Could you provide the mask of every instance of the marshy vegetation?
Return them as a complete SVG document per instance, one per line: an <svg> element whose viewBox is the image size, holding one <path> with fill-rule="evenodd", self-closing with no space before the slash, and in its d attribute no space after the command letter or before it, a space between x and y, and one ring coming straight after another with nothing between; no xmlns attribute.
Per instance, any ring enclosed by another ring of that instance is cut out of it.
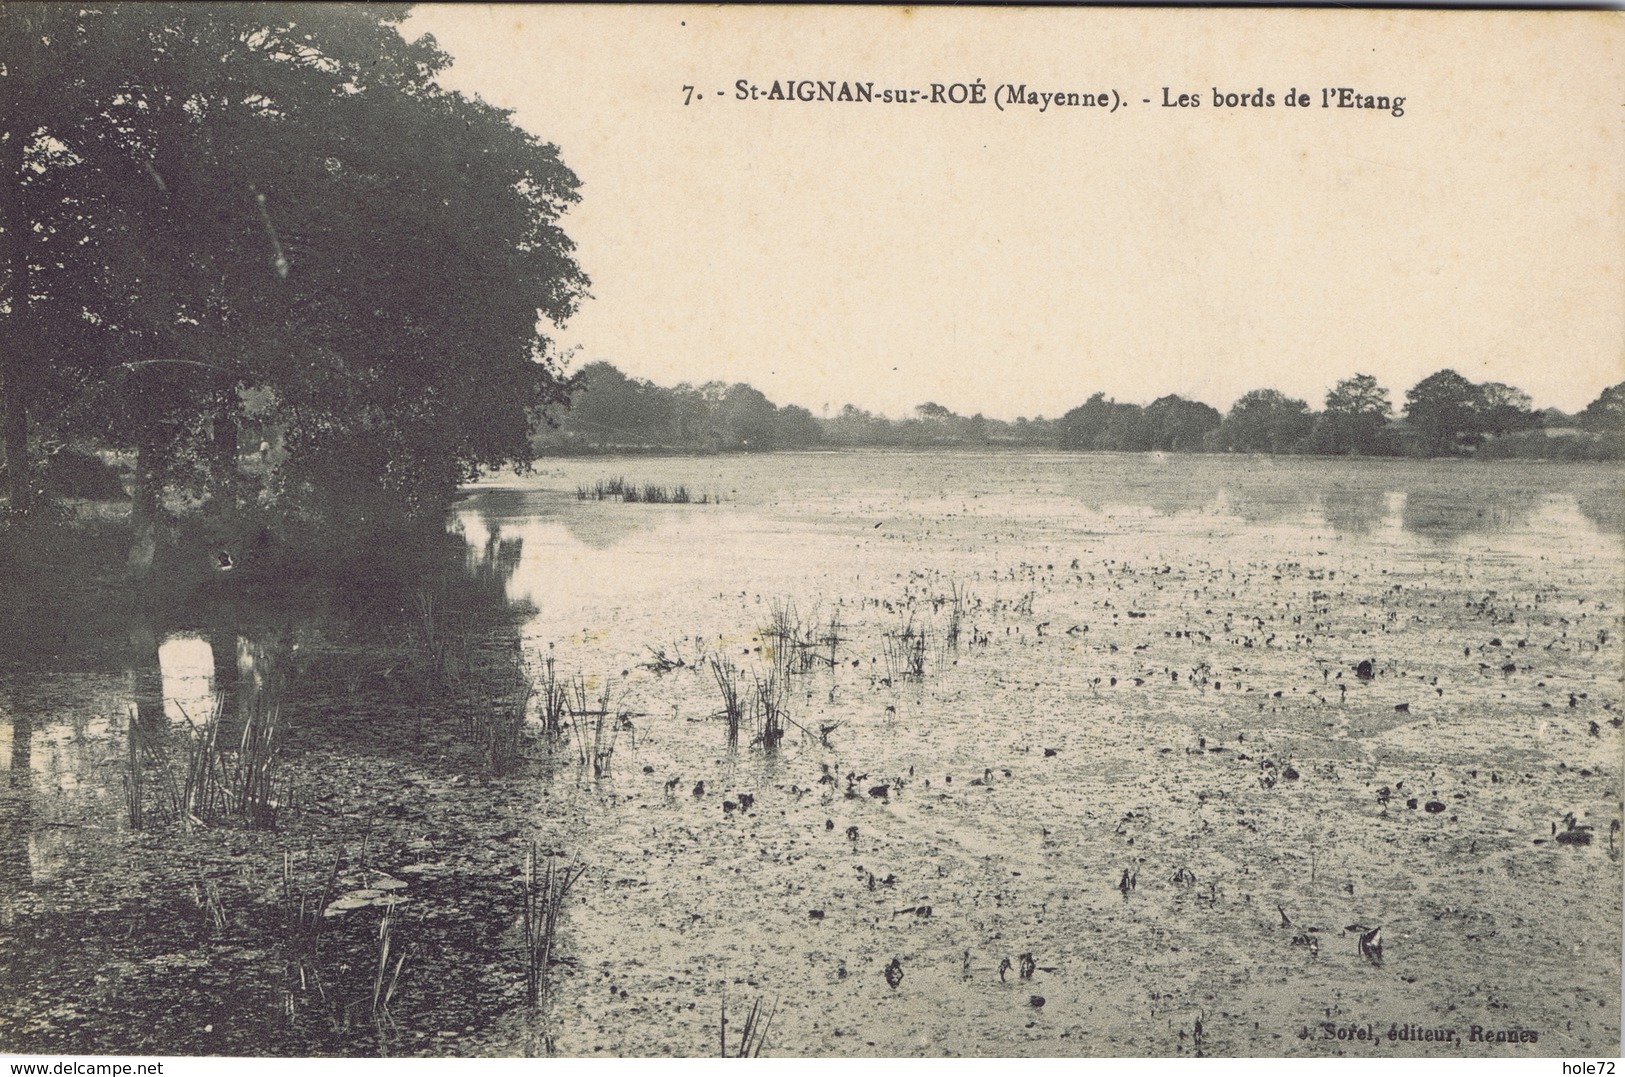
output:
<svg viewBox="0 0 1625 1077"><path fill-rule="evenodd" d="M652 483L635 483L620 477L596 481L590 486L578 485L575 492L577 500L612 501L649 504L720 504L721 496L713 492L704 492L694 495L686 484L677 484L669 487Z"/></svg>

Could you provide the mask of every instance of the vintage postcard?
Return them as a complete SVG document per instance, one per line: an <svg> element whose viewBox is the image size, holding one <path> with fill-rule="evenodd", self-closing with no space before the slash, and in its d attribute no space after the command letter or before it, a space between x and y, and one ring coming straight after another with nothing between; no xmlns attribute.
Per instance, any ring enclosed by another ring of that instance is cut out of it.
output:
<svg viewBox="0 0 1625 1077"><path fill-rule="evenodd" d="M1625 665L1625 22L1618 12L583 5L6 5L0 12L0 1002L0 1050L20 1064L69 1057L583 1057L1607 1059L1620 1053Z"/></svg>

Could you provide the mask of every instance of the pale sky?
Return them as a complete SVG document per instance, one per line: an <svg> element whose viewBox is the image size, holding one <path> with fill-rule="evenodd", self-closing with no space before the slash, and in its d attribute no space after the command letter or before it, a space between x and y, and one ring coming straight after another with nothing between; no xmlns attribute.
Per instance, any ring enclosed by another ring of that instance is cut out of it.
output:
<svg viewBox="0 0 1625 1077"><path fill-rule="evenodd" d="M1096 391L1140 404L1172 391L1225 409L1246 390L1272 386L1321 407L1328 387L1354 372L1374 373L1401 407L1406 389L1441 367L1525 388L1538 406L1577 410L1625 375L1625 22L1620 12L722 8L462 6L417 8L404 32L431 32L455 61L443 84L515 110L520 125L553 143L582 181L582 201L564 219L594 294L558 336L579 365L599 359L656 382L748 381L774 400L832 413L848 402L897 417L929 399L965 414L1058 416ZM1084 92L1117 90L1121 109L735 100L738 79L769 90L775 79L849 80L882 90L967 82ZM1404 113L1321 107L1323 86L1405 97ZM1275 93L1275 108L1213 108L1213 90ZM1202 96L1199 108L1162 108L1163 88ZM1310 108L1284 107L1289 86L1311 95Z"/></svg>

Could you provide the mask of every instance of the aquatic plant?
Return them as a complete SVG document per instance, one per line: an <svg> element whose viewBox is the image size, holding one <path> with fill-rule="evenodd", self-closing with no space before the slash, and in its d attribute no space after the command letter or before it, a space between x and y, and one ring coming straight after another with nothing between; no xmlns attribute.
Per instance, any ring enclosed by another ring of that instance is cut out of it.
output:
<svg viewBox="0 0 1625 1077"><path fill-rule="evenodd" d="M180 708L187 727L183 741L185 772L179 785L165 764L168 756L159 753L133 717L128 784L132 827L139 828L146 820L141 801L145 782L144 757L157 754L168 795L165 815L170 822L214 824L236 819L258 829L273 829L282 800L277 793L286 788L280 767L284 728L281 708L282 680L270 672L249 691L244 702L245 721L235 750L220 745L219 736L227 721L227 695L216 694L209 719L200 727Z"/></svg>
<svg viewBox="0 0 1625 1077"><path fill-rule="evenodd" d="M375 971L372 995L372 1012L375 1022L392 1027L394 1023L388 1008L395 995L410 950L409 946L402 947L397 955L394 948L393 935L397 903L392 901L386 905L384 914L379 924ZM395 961L391 967L392 956Z"/></svg>
<svg viewBox="0 0 1625 1077"><path fill-rule="evenodd" d="M496 775L508 773L521 761L523 734L531 700L535 694L535 683L522 663L514 661L503 665L495 675L490 700L475 700L466 725L467 730L489 772Z"/></svg>
<svg viewBox="0 0 1625 1077"><path fill-rule="evenodd" d="M613 689L611 680L605 676L602 690L597 696L589 698L585 677L578 672L570 683L571 697L568 703L573 725L577 732L576 741L581 764L592 766L595 778L607 777L621 721L610 705ZM591 719L591 744L587 739L585 719Z"/></svg>
<svg viewBox="0 0 1625 1077"><path fill-rule="evenodd" d="M769 671L766 677L753 673L754 687L753 714L757 730L757 740L770 752L775 750L783 738L788 694L787 686L776 669Z"/></svg>
<svg viewBox="0 0 1625 1077"><path fill-rule="evenodd" d="M770 645L771 656L775 664L789 672L793 661L793 653L802 633L802 626L794 601L775 599L770 601L770 621L759 632Z"/></svg>
<svg viewBox="0 0 1625 1077"><path fill-rule="evenodd" d="M554 659L550 656L545 661L542 674L537 686L540 702L539 713L543 736L552 742L564 734L565 727L565 717L569 711L569 691L567 685L558 678Z"/></svg>
<svg viewBox="0 0 1625 1077"><path fill-rule="evenodd" d="M719 1030L721 1057L752 1058L759 1057L767 1042L767 1033L778 1006L777 999L764 1013L762 999L758 998L753 1001L740 1030L740 1039L734 1054L730 1056L727 1034L726 1000L722 1000Z"/></svg>
<svg viewBox="0 0 1625 1077"><path fill-rule="evenodd" d="M416 615L411 634L424 672L434 686L442 688L458 687L467 678L472 663L471 659L476 634L463 618L455 616L448 606L444 596L434 590L423 588L414 594L414 608Z"/></svg>
<svg viewBox="0 0 1625 1077"><path fill-rule="evenodd" d="M895 683L898 679L920 681L924 678L929 643L927 629L916 628L911 615L900 629L886 631L884 635L884 652L889 682Z"/></svg>
<svg viewBox="0 0 1625 1077"><path fill-rule="evenodd" d="M291 1020L298 1013L300 996L312 987L325 996L319 972L320 941L327 919L323 914L333 897L343 857L342 849L336 854L320 891L311 894L296 886L293 875L293 853L285 848L283 855L282 885L278 905L281 928L280 937L287 954L283 1000L283 1015Z"/></svg>
<svg viewBox="0 0 1625 1077"><path fill-rule="evenodd" d="M523 877L523 904L522 913L526 960L526 1004L534 1008L548 991L547 973L552 961L552 952L557 936L559 913L571 887L585 872L585 866L568 866L556 871L550 858L538 874L536 843L532 841L529 846Z"/></svg>
<svg viewBox="0 0 1625 1077"><path fill-rule="evenodd" d="M624 503L669 504L721 504L721 497L715 493L702 493L697 498L685 483L669 487L651 483L635 483L619 477L595 482L592 486L577 485L575 490L576 498L581 501L592 500L601 501L618 500Z"/></svg>
<svg viewBox="0 0 1625 1077"><path fill-rule="evenodd" d="M957 583L952 583L946 601L948 612L948 620L944 635L948 648L957 649L962 632L962 625L968 604L966 591Z"/></svg>
<svg viewBox="0 0 1625 1077"><path fill-rule="evenodd" d="M713 657L708 661L722 698L723 708L720 713L727 723L728 744L733 745L737 743L739 728L743 713L740 701L740 691L741 675L739 669L731 662Z"/></svg>
<svg viewBox="0 0 1625 1077"><path fill-rule="evenodd" d="M816 606L808 617L803 617L792 600L773 600L770 604L770 621L760 631L763 637L771 642L772 656L778 668L786 674L811 672L819 663L831 668L837 664L837 647L843 641L838 611L832 611L828 623L821 628L821 617Z"/></svg>

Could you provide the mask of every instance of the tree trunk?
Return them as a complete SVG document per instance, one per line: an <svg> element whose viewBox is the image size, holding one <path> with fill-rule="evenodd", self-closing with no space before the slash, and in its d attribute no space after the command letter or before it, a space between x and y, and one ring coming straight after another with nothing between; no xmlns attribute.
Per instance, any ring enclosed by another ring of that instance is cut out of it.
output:
<svg viewBox="0 0 1625 1077"><path fill-rule="evenodd" d="M10 309L0 326L0 439L6 465L0 492L8 496L12 511L26 511L32 507L32 462L29 454L28 381L25 375L25 344L30 317L30 275L26 246L28 241L21 179L24 166L21 127L13 122L0 141L0 182L5 184L4 194L0 196L0 273Z"/></svg>
<svg viewBox="0 0 1625 1077"><path fill-rule="evenodd" d="M235 629L228 624L218 623L212 627L209 636L213 665L213 687L216 697L221 701L220 714L234 721L239 715L240 683L243 675L239 662L238 637Z"/></svg>
<svg viewBox="0 0 1625 1077"><path fill-rule="evenodd" d="M0 490L9 500L10 508L16 512L27 512L33 504L32 470L28 446L27 392L20 370L20 363L12 343L14 336L0 345L4 350L0 357L0 446L4 451L5 465L4 482Z"/></svg>
<svg viewBox="0 0 1625 1077"><path fill-rule="evenodd" d="M157 547L157 532L159 505L159 491L156 477L152 472L152 454L149 448L143 446L138 449L131 512L132 538L127 564L132 577L139 581L145 579L150 575Z"/></svg>
<svg viewBox="0 0 1625 1077"><path fill-rule="evenodd" d="M32 886L32 863L30 848L35 822L31 744L33 729L32 714L26 709L13 708L9 778L11 792L7 795L8 811L0 815L0 913L8 912L11 896Z"/></svg>

